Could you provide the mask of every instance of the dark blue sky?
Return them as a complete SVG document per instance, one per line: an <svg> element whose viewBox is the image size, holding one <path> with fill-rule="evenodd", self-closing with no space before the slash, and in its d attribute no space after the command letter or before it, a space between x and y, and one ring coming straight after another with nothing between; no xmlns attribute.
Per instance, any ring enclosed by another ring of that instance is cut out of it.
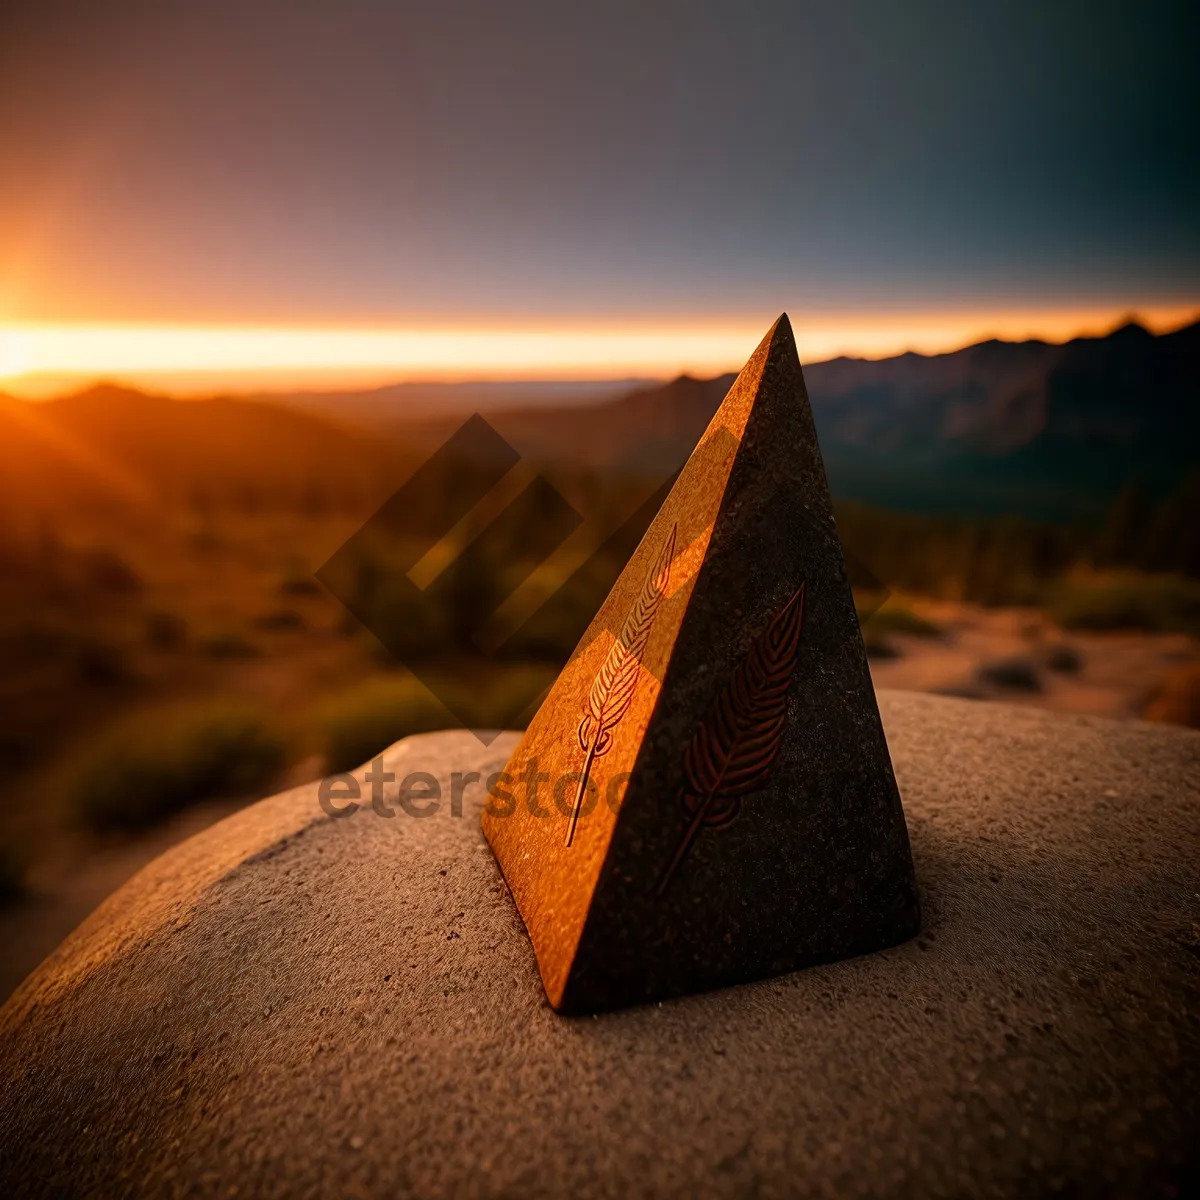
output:
<svg viewBox="0 0 1200 1200"><path fill-rule="evenodd" d="M288 319L466 315L721 314L800 307L844 309L1200 299L1200 21L1195 3L699 3L367 3L362 0L158 3L4 5L0 36L0 316L49 318Z"/></svg>

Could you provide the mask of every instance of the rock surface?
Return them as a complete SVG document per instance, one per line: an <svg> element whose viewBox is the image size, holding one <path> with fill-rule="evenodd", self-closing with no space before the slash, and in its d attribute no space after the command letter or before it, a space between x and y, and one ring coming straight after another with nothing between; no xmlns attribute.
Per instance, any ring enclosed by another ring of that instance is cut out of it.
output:
<svg viewBox="0 0 1200 1200"><path fill-rule="evenodd" d="M449 806L450 772L499 770L515 739L507 735L485 750L467 733L425 735L399 743L385 758L392 772L429 771L443 781L442 809L420 820L399 811L382 818L368 804L344 819L327 816L311 786L265 800L165 854L114 895L31 976L0 1012L0 1195L379 1195L912 1195L1183 1195L1200 1184L1200 734L886 691L879 699L909 823L925 923L919 938L884 952L732 989L591 1018L560 1018L547 1006L526 934L478 828L481 786L467 786L460 818Z"/></svg>

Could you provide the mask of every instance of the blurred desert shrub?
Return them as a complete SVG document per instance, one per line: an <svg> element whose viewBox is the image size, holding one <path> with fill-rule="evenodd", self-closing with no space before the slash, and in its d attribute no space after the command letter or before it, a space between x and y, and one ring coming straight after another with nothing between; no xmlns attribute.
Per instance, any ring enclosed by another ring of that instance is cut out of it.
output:
<svg viewBox="0 0 1200 1200"><path fill-rule="evenodd" d="M131 567L115 552L107 549L96 549L80 552L79 558L86 582L92 589L117 595L126 595L135 593L141 589L141 580Z"/></svg>
<svg viewBox="0 0 1200 1200"><path fill-rule="evenodd" d="M305 629L306 623L302 615L293 609L281 608L259 614L251 619L251 624L255 629L278 632L299 632Z"/></svg>
<svg viewBox="0 0 1200 1200"><path fill-rule="evenodd" d="M213 634L201 641L201 649L208 657L219 660L235 660L253 658L259 655L259 649L243 636L235 632Z"/></svg>
<svg viewBox="0 0 1200 1200"><path fill-rule="evenodd" d="M463 728L487 730L517 726L527 721L556 675L555 668L536 664L500 665L488 671L470 671L456 677L450 674L434 682L437 695L412 675L393 675L365 682L321 704L315 716L318 742L325 755L328 772L347 771L366 762L399 739L416 733Z"/></svg>
<svg viewBox="0 0 1200 1200"><path fill-rule="evenodd" d="M1070 576L1051 588L1047 595L1047 612L1062 628L1098 631L1133 629L1155 632L1180 631L1200 637L1200 582L1173 576L1147 576L1129 574L1078 579Z"/></svg>
<svg viewBox="0 0 1200 1200"><path fill-rule="evenodd" d="M1200 507L1200 473L1199 469L1192 472L1177 489L1156 504L1138 480L1129 481L1115 496L1104 522L1096 533L1091 558L1098 566L1139 568L1144 570L1200 576L1200 523L1195 519Z"/></svg>
<svg viewBox="0 0 1200 1200"><path fill-rule="evenodd" d="M68 768L66 795L76 821L96 830L143 828L195 802L215 796L252 794L267 789L285 761L286 740L259 711L245 704L219 701L205 701L123 718L80 751Z"/></svg>
<svg viewBox="0 0 1200 1200"><path fill-rule="evenodd" d="M557 665L544 663L513 663L499 666L493 671L469 677L459 685L447 684L446 694L453 699L456 712L462 715L462 723L475 730L524 728L536 711L546 692L559 674Z"/></svg>
<svg viewBox="0 0 1200 1200"><path fill-rule="evenodd" d="M1013 517L967 519L887 511L849 503L836 505L838 530L846 548L888 588L991 606L1046 605L1060 622L1078 628L1200 629L1200 524L1194 517L1200 498L1200 472L1155 506L1135 484L1118 494L1105 520L1095 527L1054 525ZM1082 572L1090 574L1091 582L1079 583Z"/></svg>
<svg viewBox="0 0 1200 1200"><path fill-rule="evenodd" d="M1048 582L1058 577L1078 556L1080 547L1075 531L1011 517L972 521L936 516L890 512L853 504L838 504L836 512L839 533L846 547L886 586L922 594L989 605L1034 604Z"/></svg>
<svg viewBox="0 0 1200 1200"><path fill-rule="evenodd" d="M941 625L918 614L905 605L895 602L887 602L863 621L864 634L868 632L878 637L885 637L889 634L903 634L926 638L938 638L945 632Z"/></svg>
<svg viewBox="0 0 1200 1200"><path fill-rule="evenodd" d="M86 684L105 687L122 683L131 679L134 673L126 651L123 647L108 639L91 637L83 637L75 649L75 671L80 681Z"/></svg>
<svg viewBox="0 0 1200 1200"><path fill-rule="evenodd" d="M301 565L289 562L279 586L280 592L285 595L292 596L320 596L324 595L324 590L318 580L305 570Z"/></svg>
<svg viewBox="0 0 1200 1200"><path fill-rule="evenodd" d="M168 610L152 610L145 615L145 633L148 644L154 649L164 651L173 651L181 648L187 640L187 621L181 616Z"/></svg>
<svg viewBox="0 0 1200 1200"><path fill-rule="evenodd" d="M452 727L455 723L447 709L417 680L409 675L372 680L359 685L325 702L316 714L316 724L328 771L332 773L347 771L366 762L396 741L411 734Z"/></svg>
<svg viewBox="0 0 1200 1200"><path fill-rule="evenodd" d="M1048 647L1044 653L1045 666L1050 670L1065 674L1076 674L1083 668L1083 658L1078 649L1066 643L1060 642Z"/></svg>
<svg viewBox="0 0 1200 1200"><path fill-rule="evenodd" d="M863 639L866 652L869 658L878 661L885 661L897 659L903 657L903 652L890 638L868 626L863 628Z"/></svg>

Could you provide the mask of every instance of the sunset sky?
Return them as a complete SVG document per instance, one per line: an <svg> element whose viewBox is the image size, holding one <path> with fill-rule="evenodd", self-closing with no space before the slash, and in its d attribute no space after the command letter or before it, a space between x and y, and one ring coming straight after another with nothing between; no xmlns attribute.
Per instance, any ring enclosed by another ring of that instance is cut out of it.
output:
<svg viewBox="0 0 1200 1200"><path fill-rule="evenodd" d="M559 378L711 372L738 366L779 311L789 310L805 357L946 349L986 335L1062 337L1105 329L1132 310L1162 328L1200 312L1200 76L1193 59L1200 24L1195 4L1023 3L989 7L932 3L426 3L302 0L65 4L4 5L0 23L0 388L30 395L95 376L170 383L175 389L418 378Z"/></svg>

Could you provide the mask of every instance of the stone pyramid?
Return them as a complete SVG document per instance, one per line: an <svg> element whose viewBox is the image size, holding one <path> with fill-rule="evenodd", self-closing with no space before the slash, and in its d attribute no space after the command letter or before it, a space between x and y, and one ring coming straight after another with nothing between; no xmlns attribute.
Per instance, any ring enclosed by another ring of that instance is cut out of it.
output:
<svg viewBox="0 0 1200 1200"><path fill-rule="evenodd" d="M792 330L785 314L775 323L736 380L626 567L492 790L482 825L531 937L548 999L562 1013L590 1012L747 981L891 946L918 932L919 909L906 826L875 699Z"/></svg>

